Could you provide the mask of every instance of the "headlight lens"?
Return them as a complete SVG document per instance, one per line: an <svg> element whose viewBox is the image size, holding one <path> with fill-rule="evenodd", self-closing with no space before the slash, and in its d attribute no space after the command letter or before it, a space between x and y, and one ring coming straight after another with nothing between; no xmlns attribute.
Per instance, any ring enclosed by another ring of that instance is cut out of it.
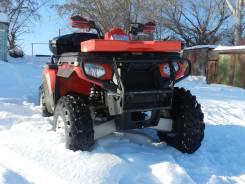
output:
<svg viewBox="0 0 245 184"><path fill-rule="evenodd" d="M161 75L164 77L170 77L170 73L171 73L170 67L168 63L164 63L166 64L162 64L160 67L162 71L161 70ZM178 72L180 69L179 65L177 61L173 61L172 63L173 69L174 67L175 72Z"/></svg>
<svg viewBox="0 0 245 184"><path fill-rule="evenodd" d="M85 63L84 66L85 73L90 76L97 78L99 78L103 77L106 73L105 68L102 66L96 64L90 63Z"/></svg>
<svg viewBox="0 0 245 184"><path fill-rule="evenodd" d="M172 63L174 68L175 72L179 71L179 66L177 62L176 61Z"/></svg>
<svg viewBox="0 0 245 184"><path fill-rule="evenodd" d="M169 64L165 64L164 66L163 64L163 72L168 76L170 76L170 69Z"/></svg>

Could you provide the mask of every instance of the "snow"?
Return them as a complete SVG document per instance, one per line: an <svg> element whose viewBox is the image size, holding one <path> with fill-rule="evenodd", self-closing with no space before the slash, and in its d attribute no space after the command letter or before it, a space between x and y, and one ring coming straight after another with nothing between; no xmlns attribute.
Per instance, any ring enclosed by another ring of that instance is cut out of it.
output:
<svg viewBox="0 0 245 184"><path fill-rule="evenodd" d="M243 45L239 46L219 46L214 49L215 51L219 51L232 50L245 50L245 46Z"/></svg>
<svg viewBox="0 0 245 184"><path fill-rule="evenodd" d="M238 46L224 46L218 45L220 46L214 45L197 45L195 46L184 48L184 50L189 50L198 49L205 48L214 49L214 51L218 51L233 50L244 50L245 48L245 46L244 45Z"/></svg>
<svg viewBox="0 0 245 184"><path fill-rule="evenodd" d="M218 46L216 45L195 45L197 46L187 47L183 49L185 50L189 50L198 49L205 48L214 49Z"/></svg>
<svg viewBox="0 0 245 184"><path fill-rule="evenodd" d="M9 21L8 15L4 13L1 13L0 11L0 22L4 23L8 23Z"/></svg>
<svg viewBox="0 0 245 184"><path fill-rule="evenodd" d="M201 104L205 115L206 128L204 141L200 149L192 155L184 154L165 144L156 142L156 134L154 130L144 129L137 134L127 133L115 133L99 140L96 144L92 152L74 152L64 148L64 144L56 133L51 130L52 117L48 118L41 117L40 108L37 104L38 98L38 89L41 79L41 71L46 59L26 57L21 60L9 59L10 63L0 62L0 178L0 183L23 184L35 183L40 184L58 183L77 184L83 183L90 184L125 184L134 183L143 184L174 183L178 184L201 183L217 184L224 183L245 183L245 93L244 89L215 84L207 85L204 77L197 77L191 76L179 84L191 90Z"/></svg>

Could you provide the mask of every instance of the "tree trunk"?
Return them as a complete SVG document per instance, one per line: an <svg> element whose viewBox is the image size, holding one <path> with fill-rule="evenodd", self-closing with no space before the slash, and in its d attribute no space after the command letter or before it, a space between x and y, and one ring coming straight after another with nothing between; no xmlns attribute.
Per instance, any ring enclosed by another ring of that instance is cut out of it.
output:
<svg viewBox="0 0 245 184"><path fill-rule="evenodd" d="M239 45L241 44L242 36L242 30L241 19L240 19L237 17L235 17L235 25L234 40L234 45Z"/></svg>
<svg viewBox="0 0 245 184"><path fill-rule="evenodd" d="M9 50L14 49L17 47L16 42L16 37L14 33L9 33L8 40L9 46Z"/></svg>
<svg viewBox="0 0 245 184"><path fill-rule="evenodd" d="M235 18L235 25L234 40L234 45L240 45L242 38L242 17L241 12L242 8L243 0L238 0L237 2L237 6L234 13L235 13L234 20Z"/></svg>

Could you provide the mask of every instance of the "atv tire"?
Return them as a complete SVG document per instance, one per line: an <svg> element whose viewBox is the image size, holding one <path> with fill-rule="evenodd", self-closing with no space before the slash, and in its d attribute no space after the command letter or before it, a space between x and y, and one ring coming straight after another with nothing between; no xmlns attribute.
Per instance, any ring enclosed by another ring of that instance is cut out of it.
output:
<svg viewBox="0 0 245 184"><path fill-rule="evenodd" d="M204 133L205 125L203 121L204 117L203 113L202 113L200 104L197 101L195 96L191 95L190 90L187 91L183 88L174 88L173 99L172 118L173 116L173 132L171 133L158 132L159 139L174 147L184 153L192 153L196 151L201 145L201 143L204 137Z"/></svg>
<svg viewBox="0 0 245 184"><path fill-rule="evenodd" d="M67 95L60 98L55 109L54 116L54 127L57 132L59 120L60 118L64 123L64 135L66 144L66 148L67 148L74 151L80 150L85 151L91 150L90 149L94 144L94 136L93 125L90 114L90 111L88 107L86 102L86 98L78 95L72 94L74 95Z"/></svg>
<svg viewBox="0 0 245 184"><path fill-rule="evenodd" d="M43 117L47 117L52 116L52 115L53 114L49 113L46 102L45 94L44 89L42 84L39 89L39 104L41 107L41 113Z"/></svg>

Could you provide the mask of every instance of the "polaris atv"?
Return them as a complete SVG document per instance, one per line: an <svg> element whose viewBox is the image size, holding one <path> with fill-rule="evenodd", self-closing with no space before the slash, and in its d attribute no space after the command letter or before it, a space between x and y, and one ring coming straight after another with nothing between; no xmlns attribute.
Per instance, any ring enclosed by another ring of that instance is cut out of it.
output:
<svg viewBox="0 0 245 184"><path fill-rule="evenodd" d="M122 29L115 28L104 34L93 21L89 21L79 16L75 16L71 18L72 22L72 26L90 32L82 32L70 34L55 38L50 41L50 48L53 53L51 60L44 69L42 83L40 87L40 102L43 116L50 116L54 115L53 128L64 136L67 148L73 150L91 150L97 139L117 131L126 131L132 129L139 129L148 127L156 129L160 141L164 141L173 146L182 152L191 153L195 152L200 146L204 136L204 130L205 126L203 120L204 116L201 110L201 106L197 101L195 96L191 95L190 91L183 88L174 87L175 84L189 75L191 70L190 62L180 57L181 42L177 41L155 41L151 40L153 32L155 28L155 24L151 22L144 24L136 23L132 24L130 31L127 35ZM92 33L92 29L97 31Z"/></svg>

